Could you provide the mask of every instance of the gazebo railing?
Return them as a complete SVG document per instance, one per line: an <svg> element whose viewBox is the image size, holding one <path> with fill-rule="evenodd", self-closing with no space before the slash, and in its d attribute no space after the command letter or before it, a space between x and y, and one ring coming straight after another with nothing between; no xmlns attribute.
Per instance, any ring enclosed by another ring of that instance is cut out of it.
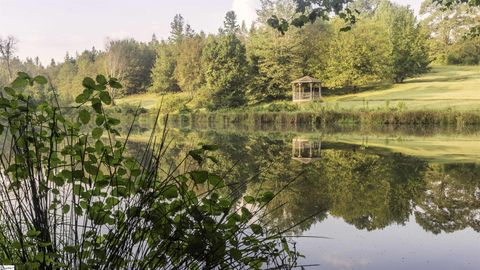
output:
<svg viewBox="0 0 480 270"><path fill-rule="evenodd" d="M297 92L293 93L293 100L312 100L321 98L321 97L320 93L316 92Z"/></svg>

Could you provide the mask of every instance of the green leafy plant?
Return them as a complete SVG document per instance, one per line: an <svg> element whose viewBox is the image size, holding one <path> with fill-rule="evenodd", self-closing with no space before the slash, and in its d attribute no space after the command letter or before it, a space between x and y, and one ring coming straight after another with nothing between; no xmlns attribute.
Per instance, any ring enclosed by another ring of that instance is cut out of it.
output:
<svg viewBox="0 0 480 270"><path fill-rule="evenodd" d="M2 140L0 162L0 263L17 265L17 269L201 269L290 268L296 265L298 254L281 235L272 232L260 224L257 217L274 196L270 191L255 197L237 198L225 192L225 183L221 177L202 168L206 161L216 162L211 152L216 151L217 146L205 145L188 153L181 165L173 167L164 162L167 132L165 128L158 133L153 131L145 150L134 156L127 155L130 131L123 135L117 128L121 121L110 116L105 108L113 102L108 91L123 87L116 79L98 75L95 79L87 77L83 81L84 90L76 99L77 105L72 108L61 108L57 103L39 102L24 94L24 90L37 84L46 85L47 81L43 76L31 77L25 73L20 73L10 86L4 88L0 98L0 130ZM180 167L193 168L183 172Z"/></svg>

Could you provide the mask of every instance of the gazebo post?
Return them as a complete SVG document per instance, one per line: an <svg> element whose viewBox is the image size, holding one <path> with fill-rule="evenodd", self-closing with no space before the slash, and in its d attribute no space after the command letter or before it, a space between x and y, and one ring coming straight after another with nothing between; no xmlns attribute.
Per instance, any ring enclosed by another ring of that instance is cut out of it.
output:
<svg viewBox="0 0 480 270"><path fill-rule="evenodd" d="M313 100L313 83L310 83L310 100Z"/></svg>
<svg viewBox="0 0 480 270"><path fill-rule="evenodd" d="M302 100L303 98L304 89L302 88L302 84L300 83L298 83L298 96L299 96L298 100Z"/></svg>

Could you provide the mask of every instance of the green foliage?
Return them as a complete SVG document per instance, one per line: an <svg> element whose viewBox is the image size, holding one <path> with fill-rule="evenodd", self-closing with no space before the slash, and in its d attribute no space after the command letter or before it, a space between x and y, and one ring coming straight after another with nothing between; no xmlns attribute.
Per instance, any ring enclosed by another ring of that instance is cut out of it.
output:
<svg viewBox="0 0 480 270"><path fill-rule="evenodd" d="M398 83L403 82L406 78L428 72L429 58L427 44L427 35L418 23L412 10L407 7L396 5L386 1L381 1L374 15L377 22L383 23L387 30L391 54L392 68L391 69L393 80Z"/></svg>
<svg viewBox="0 0 480 270"><path fill-rule="evenodd" d="M95 79L87 77L82 80L83 91L76 99L78 104L67 112L57 104L35 101L22 91L37 84L44 85L48 82L44 77L33 77L21 72L10 87L6 87L0 102L0 122L2 141L0 199L4 203L0 204L0 257L3 264L14 264L19 269L201 269L290 268L295 266L298 254L290 249L281 235L266 230L255 217L260 212L244 208L236 209L236 197L220 195L225 184L221 177L202 168L206 162L216 162L212 152L218 148L208 144L190 152L183 162L192 163L177 167L194 168L190 171L167 171L160 169L164 162L165 136L158 142L151 142L146 148L132 156L128 154L130 133L121 134L117 128L121 121L108 114L104 107L111 103L108 88L118 89L121 85L116 78L99 76ZM259 193L257 206L262 210L272 198L272 193ZM197 193L200 188L206 192Z"/></svg>
<svg viewBox="0 0 480 270"><path fill-rule="evenodd" d="M350 87L356 89L357 87L380 81L386 80L390 77L391 63L391 59L389 56L390 51L385 39L387 32L385 28L370 19L364 19L361 24L356 24L351 31L345 32L338 32L332 43L330 48L329 57L326 70L328 78L325 84L328 87ZM340 23L337 23L337 27L340 27Z"/></svg>
<svg viewBox="0 0 480 270"><path fill-rule="evenodd" d="M434 61L438 63L444 64L448 62L449 55L453 47L458 53L458 47L467 46L471 41L465 42L465 37L469 34L470 28L473 34L480 18L480 7L478 5L470 5L465 2L461 3L458 1L449 1L441 2L434 0L427 0L422 3L420 14L426 16L423 23L430 33L430 48Z"/></svg>
<svg viewBox="0 0 480 270"><path fill-rule="evenodd" d="M264 0L258 12L259 22L248 30L244 23L240 28L234 12L228 12L225 17L225 24L218 34L206 36L203 32L196 34L178 13L171 24L171 34L168 40L159 42L154 35L149 43L138 42L130 39L109 41L105 51L87 50L74 57L66 55L64 61L44 67L37 60L29 59L22 61L15 57L10 57L7 65L5 58L0 59L0 85L6 85L12 81L9 71L25 70L31 73L45 74L52 79L52 86L36 85L27 91L37 100L58 99L62 105L70 105L83 90L81 83L84 77L104 72L125 85L122 89L107 87L112 105L122 96L140 93L147 89L154 93L184 92L188 98L167 110L177 111L187 102L190 109L218 109L288 99L291 93L290 82L307 74L321 80L326 93L348 93L383 83L400 82L428 71L428 66L431 61L454 64L478 64L479 38L463 39L478 19L478 6L451 1L442 6L433 0L425 1L422 6L422 13L426 18L419 23L410 8L394 4L386 0L322 1ZM159 98L147 101L154 107L161 102ZM274 23L283 33L271 29L268 25ZM58 90L58 97L53 96L53 88ZM352 14L354 9L361 14ZM291 23L300 27L290 27ZM349 22L346 28L345 20Z"/></svg>
<svg viewBox="0 0 480 270"><path fill-rule="evenodd" d="M256 102L263 101L269 101L277 99L283 99L290 95L291 87L291 82L303 75L302 68L304 64L302 57L302 37L300 31L290 31L284 35L268 29L255 31L250 38L248 45L249 57L251 65L251 79L248 88L248 94L251 100Z"/></svg>
<svg viewBox="0 0 480 270"><path fill-rule="evenodd" d="M297 27L302 27L310 23L314 23L317 19L328 20L332 13L338 15L348 24L341 28L342 31L346 31L350 29L351 25L356 22L355 11L348 7L348 4L352 2L352 0L332 0L328 1L318 0L304 0L300 1L295 1L296 5L295 10L295 16L291 17L284 17L280 15L280 18L275 14L270 17L266 23L283 34L288 30L290 25Z"/></svg>
<svg viewBox="0 0 480 270"><path fill-rule="evenodd" d="M132 39L126 39L124 40L120 40L110 41L107 47L107 51L103 59L105 69L109 76L116 78L125 86L124 93L129 94L144 92L151 83L150 75L149 73L153 66L155 57L153 49L146 44L138 42ZM110 91L110 94L114 100L118 96L117 91Z"/></svg>
<svg viewBox="0 0 480 270"><path fill-rule="evenodd" d="M468 39L460 43L453 44L449 49L449 52L447 58L447 63L455 65L476 65L480 64L480 37L473 37L475 38Z"/></svg>
<svg viewBox="0 0 480 270"><path fill-rule="evenodd" d="M205 44L205 37L201 35L197 35L185 38L178 48L179 51L176 62L177 62L174 73L174 77L178 83L178 85L182 91L190 93L190 94L193 99L195 93L205 84L205 80L201 57L202 55Z"/></svg>
<svg viewBox="0 0 480 270"><path fill-rule="evenodd" d="M228 11L226 14L224 22L224 27L223 31L225 31L225 33L231 34L235 34L239 32L240 28L237 21L237 17L234 11Z"/></svg>
<svg viewBox="0 0 480 270"><path fill-rule="evenodd" d="M209 39L203 53L203 62L205 66L205 76L209 93L211 97L209 107L212 109L218 109L224 107L236 107L245 104L245 87L247 76L247 69L246 52L245 47L239 39L234 34L225 34L216 39Z"/></svg>
<svg viewBox="0 0 480 270"><path fill-rule="evenodd" d="M151 87L151 91L156 92L161 92L178 91L179 89L177 82L173 75L176 67L176 54L175 47L164 42L163 42L156 48L156 59L155 64L152 70L152 75L153 83Z"/></svg>

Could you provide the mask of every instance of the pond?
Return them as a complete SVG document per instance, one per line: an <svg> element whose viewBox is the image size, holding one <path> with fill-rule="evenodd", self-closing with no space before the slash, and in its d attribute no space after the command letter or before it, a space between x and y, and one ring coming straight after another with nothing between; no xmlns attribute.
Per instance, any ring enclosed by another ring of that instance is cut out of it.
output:
<svg viewBox="0 0 480 270"><path fill-rule="evenodd" d="M253 194L261 190L282 191L268 207L270 225L279 230L288 230L292 240L296 241L298 250L305 256L300 263L317 269L480 269L480 176L480 129L388 128L377 129L356 127L309 130L300 128L289 130L271 126L251 127L232 126L212 127L190 127L171 128L172 142L169 155L172 161L177 160L181 152L202 143L215 144L221 146L216 156L220 163L211 168L226 176L228 183L234 184L232 190L237 194Z"/></svg>

